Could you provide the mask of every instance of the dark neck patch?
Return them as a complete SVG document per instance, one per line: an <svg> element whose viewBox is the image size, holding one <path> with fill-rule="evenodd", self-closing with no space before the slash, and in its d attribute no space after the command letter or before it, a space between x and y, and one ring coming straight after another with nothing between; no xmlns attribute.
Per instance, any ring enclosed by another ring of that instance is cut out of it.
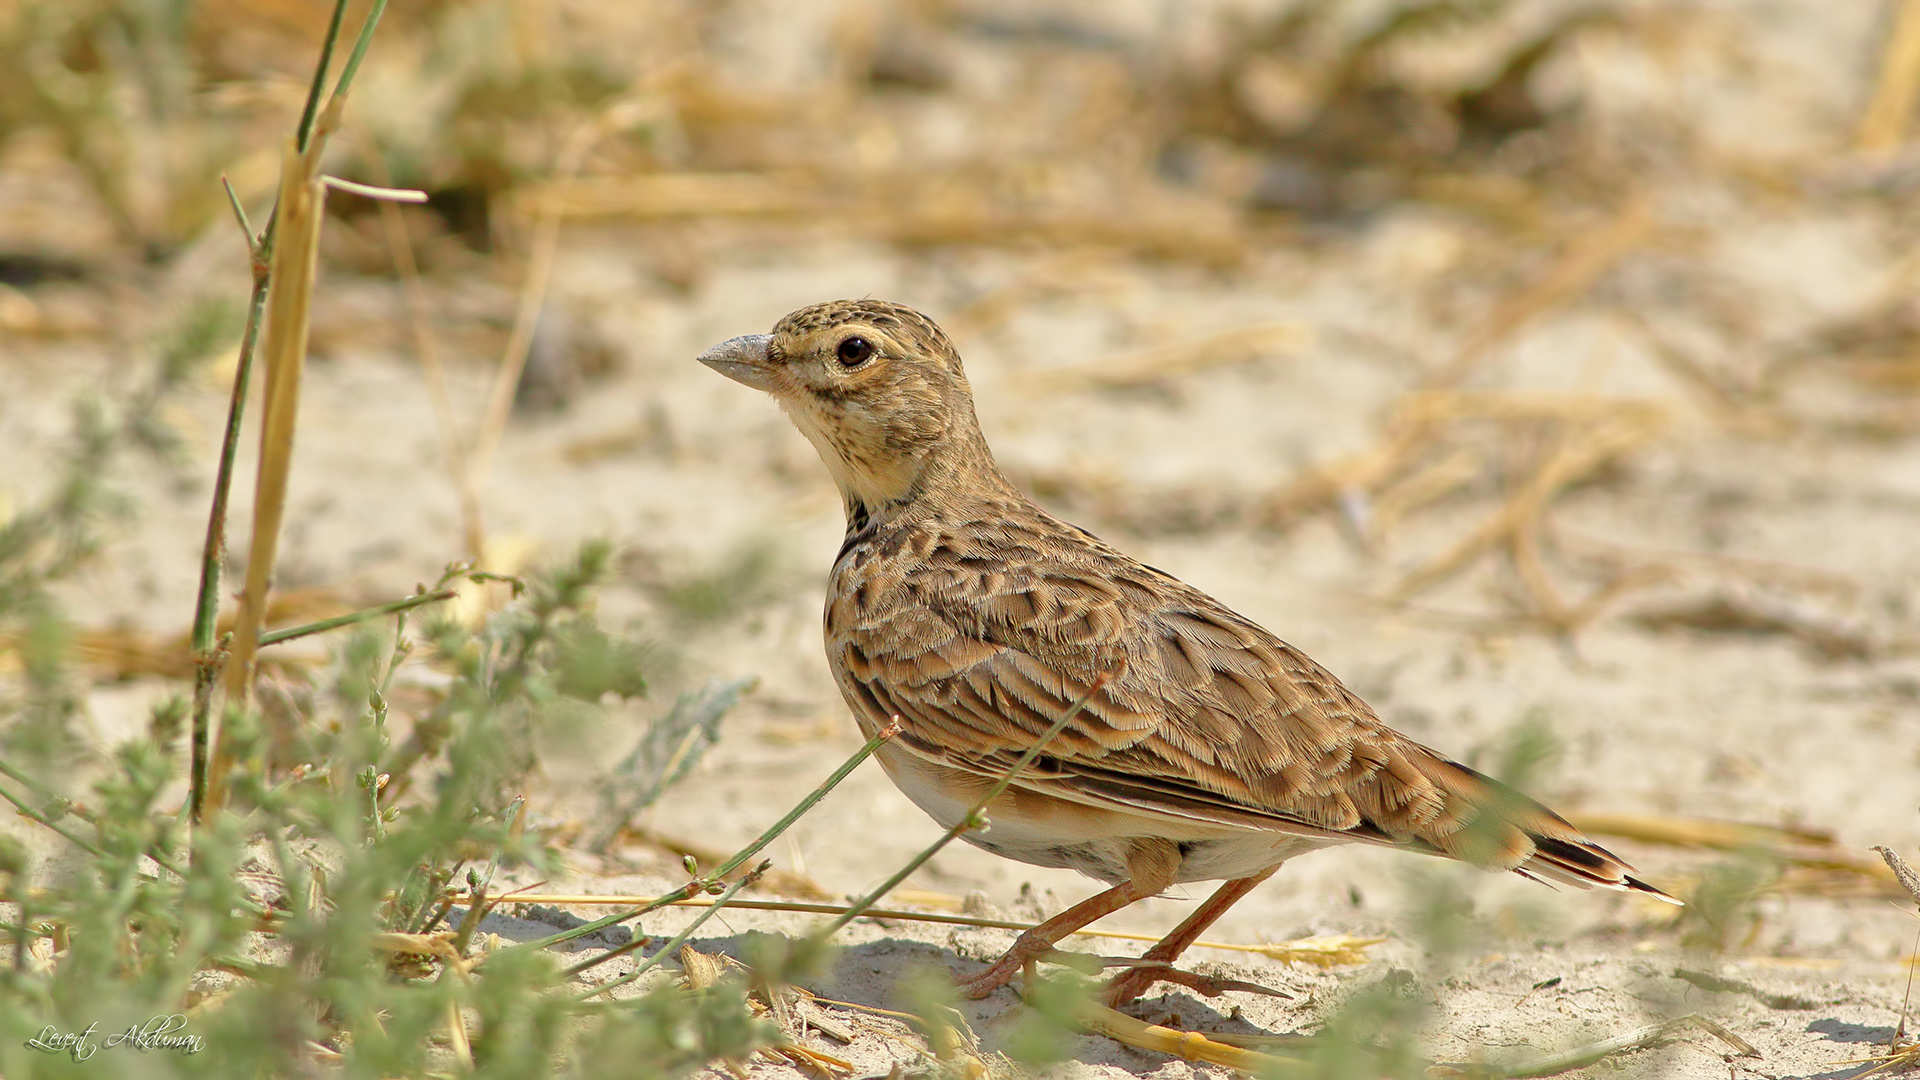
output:
<svg viewBox="0 0 1920 1080"><path fill-rule="evenodd" d="M873 537L878 530L878 522L864 503L856 499L847 503L847 531L841 547L835 558L835 563L846 556L853 547Z"/></svg>

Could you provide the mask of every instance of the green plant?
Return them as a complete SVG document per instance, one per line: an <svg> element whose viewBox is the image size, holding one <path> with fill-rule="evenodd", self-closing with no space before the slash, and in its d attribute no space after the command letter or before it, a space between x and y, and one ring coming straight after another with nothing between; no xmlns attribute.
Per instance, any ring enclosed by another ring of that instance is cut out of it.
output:
<svg viewBox="0 0 1920 1080"><path fill-rule="evenodd" d="M496 865L518 860L544 872L551 857L536 832L516 828L530 732L560 713L595 707L605 686L578 684L579 654L615 647L591 619L591 589L608 562L607 545L590 543L576 558L533 580L525 597L473 631L443 619L428 627L426 651L454 676L396 746L385 696L414 649L402 626L389 641L364 633L343 641L328 685L303 698L303 766L282 777L245 769L229 779L230 807L213 813L191 835L161 797L179 777L186 702L175 696L156 709L147 733L114 749L110 768L83 803L7 765L0 791L72 845L68 854L40 861L10 842L0 854L0 896L20 909L4 928L14 954L0 977L0 1074L37 1075L63 1059L28 1044L95 1027L95 1053L110 1051L106 1038L209 1002L165 1037L198 1040L201 1054L149 1054L156 1075L193 1074L213 1063L223 1075L286 1075L332 1061L348 1076L413 1074L469 1064L477 1075L526 1076L569 1062L582 1075L612 1075L636 1059L656 1063L663 1078L756 1045L756 1029L728 1018L744 1011L744 989L728 984L691 996L657 989L622 1007L618 1033L592 1030L605 1007L570 994L561 967L540 949L510 949L470 962L464 955ZM229 721L243 759L264 733L238 712Z"/></svg>
<svg viewBox="0 0 1920 1080"><path fill-rule="evenodd" d="M1709 866L1688 897L1679 917L1680 941L1687 948L1719 953L1749 945L1761 928L1761 916L1754 906L1759 896L1781 878L1782 864L1767 852L1758 850L1739 854Z"/></svg>
<svg viewBox="0 0 1920 1080"><path fill-rule="evenodd" d="M736 617L753 608L764 604L777 595L777 579L780 568L779 551L770 540L762 538L747 542L725 552L712 565L656 586L656 593L674 617L690 625L705 625Z"/></svg>
<svg viewBox="0 0 1920 1080"><path fill-rule="evenodd" d="M727 681L714 680L697 691L682 692L669 712L651 722L632 751L613 768L602 784L600 817L583 843L588 850L604 851L636 814L657 802L669 787L684 777L719 739L719 722L756 681L750 678Z"/></svg>
<svg viewBox="0 0 1920 1080"><path fill-rule="evenodd" d="M53 592L98 553L111 526L132 514L131 502L118 487L118 472L128 453L139 453L166 466L177 465L180 448L177 433L160 417L197 369L231 339L235 319L231 304L204 297L187 306L157 337L147 372L123 394L82 396L74 405L70 439L46 492L0 525L0 650L18 653L23 677L15 693L0 692L0 711L14 714L0 734L0 755L43 762L79 750L70 726L79 706L66 658L67 630Z"/></svg>
<svg viewBox="0 0 1920 1080"><path fill-rule="evenodd" d="M72 447L49 493L0 528L0 631L25 664L0 704L0 794L53 845L0 841L0 1075L21 1077L85 1069L101 1053L148 1075L295 1075L326 1065L344 1076L571 1074L671 1077L764 1043L737 982L685 994L668 985L616 1005L586 999L541 944L489 951L478 933L497 867L518 862L543 871L552 859L539 830L527 828L523 790L539 732L593 715L604 699L645 693L640 646L599 626L591 608L613 550L600 541L526 584L457 565L417 596L351 615L269 633L248 626L249 648L346 628L332 666L266 701L229 694L219 757L206 761L205 724L221 654L211 635L235 438L265 297L286 292L287 311L304 310L311 281L281 278L289 245L311 243L318 208L302 226L248 233L256 281L215 497L195 644L202 665L192 704L174 695L155 708L145 733L110 749L82 799L78 770L89 754L70 725L84 706L54 588L98 551L107 521L125 507L105 478L124 447L175 452L159 406L230 332L228 309L196 305L161 344L152 377L120 401L82 404ZM383 5L374 5L324 111L319 105L346 4L336 6L298 137L303 149L331 134ZM475 626L430 616L420 650L407 632L412 610L451 599L459 581L511 583L516 600ZM416 650L447 671L396 711L389 698ZM303 333L273 348L268 390L296 374ZM194 733L193 800L175 808L188 730ZM323 193L310 155L288 154L309 199ZM290 453L292 412L270 391L270 420ZM704 702L694 726L709 732L730 700ZM669 761L654 784L663 789L681 770ZM205 779L219 797L199 802ZM370 627L391 617L391 637Z"/></svg>

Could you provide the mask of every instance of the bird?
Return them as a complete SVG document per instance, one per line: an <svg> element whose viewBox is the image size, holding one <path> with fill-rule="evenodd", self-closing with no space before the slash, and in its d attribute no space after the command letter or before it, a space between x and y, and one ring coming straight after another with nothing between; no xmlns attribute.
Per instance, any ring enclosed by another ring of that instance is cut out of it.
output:
<svg viewBox="0 0 1920 1080"><path fill-rule="evenodd" d="M1174 960L1217 918L1294 856L1354 841L1417 851L1546 882L1672 897L1632 875L1633 868L1542 804L1389 728L1359 696L1306 654L1206 593L1053 516L1020 491L999 468L982 432L958 351L934 320L904 305L864 298L815 304L784 315L768 333L733 337L697 357L712 370L771 396L820 455L844 502L846 531L828 577L823 634L831 673L865 737L898 725L874 755L895 786L942 827L952 828L1077 704L1080 709L985 809L988 825L962 833L970 844L1021 863L1078 870L1110 887L1022 933L1002 957L958 985L975 1000L1006 984L1077 928L1181 882L1225 882L1182 923L1104 985L1104 1002L1118 1007L1162 981L1216 995L1220 983L1174 967Z"/></svg>

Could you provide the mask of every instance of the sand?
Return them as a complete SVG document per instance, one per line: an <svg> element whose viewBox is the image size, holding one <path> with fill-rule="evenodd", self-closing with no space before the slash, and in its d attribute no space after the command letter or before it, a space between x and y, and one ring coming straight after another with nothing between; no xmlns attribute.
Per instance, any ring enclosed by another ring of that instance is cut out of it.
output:
<svg viewBox="0 0 1920 1080"><path fill-rule="evenodd" d="M1557 220L1552 240L1500 249L1471 213L1408 202L1257 250L1233 272L1108 254L897 245L819 230L711 224L674 232L601 222L564 233L552 302L609 347L617 363L558 410L516 417L485 490L495 551L553 559L590 536L620 544L622 573L601 599L602 618L655 643L655 695L549 751L533 792L534 823L558 828L592 813L591 782L681 690L721 676L760 678L695 772L637 824L655 835L725 853L753 838L859 744L826 670L818 635L824 574L843 532L838 499L811 449L770 403L692 362L703 348L819 299L873 295L912 304L950 326L968 365L986 434L1011 473L1063 516L1210 592L1308 652L1362 693L1389 723L1453 756L1491 768L1523 725L1548 733L1556 750L1528 776L1529 790L1562 810L1825 830L1853 858L1875 843L1920 856L1920 666L1914 583L1920 580L1920 402L1813 361L1789 371L1777 396L1729 400L1676 354L1738 378L1908 296L1910 258L1900 202L1821 187L1861 83L1841 79L1877 41L1864 19L1828 25L1805 3L1749 30L1752 68L1697 63L1700 155L1739 153L1795 181L1785 194L1754 189L1737 171L1648 170L1649 238L1594 284L1519 321L1467 371L1466 391L1654 411L1660 419L1546 508L1547 572L1569 607L1626 573L1646 571L1566 636L1541 631L1526 582L1498 549L1434 588L1396 600L1395 584L1487 521L1568 425L1452 427L1424 455L1477 454L1471 480L1359 537L1389 502L1380 491L1270 527L1261 508L1311 468L1380 445L1394 413L1495 314L1628 200ZM1384 983L1428 1005L1422 1049L1435 1060L1526 1059L1692 1012L1710 1016L1760 1052L1744 1058L1699 1032L1591 1069L1673 1077L1848 1077L1898 1026L1916 923L1865 877L1845 896L1798 886L1767 890L1712 934L1652 904L1468 873L1395 852L1341 847L1298 859L1237 907L1207 936L1241 944L1337 933L1387 937L1360 965L1324 970L1199 949L1200 969L1286 990L1292 997L1152 995L1134 1009L1146 1019L1205 1031L1314 1032L1355 989ZM278 587L329 586L362 601L400 596L462 554L458 510L394 285L333 270L324 275ZM187 625L224 390L216 372L173 418L193 448L183 483L152 469L127 479L141 512L66 595L78 623L171 635ZM768 850L776 865L837 898L868 890L938 833L870 764ZM23 501L62 436L67 398L129 370L109 338L11 340L0 407L0 488ZM972 971L1011 941L1011 932L863 921L846 928L834 966L803 984L818 995L893 1010L910 1006L902 982L919 969ZM906 884L1012 917L1037 919L1098 889L1095 882L953 845ZM1117 390L1035 383L1033 375L1276 322L1305 332L1246 359ZM220 231L165 275L138 279L121 334L131 340L195 290L245 288L236 243ZM576 852L548 890L650 895L684 881L676 855L636 842L607 859ZM660 586L724 567L748 550L766 567L727 618L699 623L674 610ZM1084 1036L1063 1075L1177 1078L1222 1072ZM851 1046L816 1034L808 1043L877 1077L925 1045L895 1022L865 1017ZM1684 893L1735 856L1602 837L1653 881ZM512 291L475 273L429 281L448 324L511 312ZM1438 880L1460 895L1472 933L1445 959L1430 955L1416 915ZM821 916L733 911L705 925L695 946L735 954L750 931L801 932ZM89 720L103 741L128 728L165 684L138 679L95 691ZM478 415L496 337L452 348L452 390L461 415ZM1186 886L1099 924L1148 934L1170 928L1205 892ZM988 1051L1001 1047L1023 1008L1008 990L962 1011ZM659 269L670 245L690 246L701 270L690 288ZM549 930L502 912L487 927L509 941ZM1632 92L1595 98L1607 123L1634 118ZM670 936L690 914L652 916L644 932ZM754 1062L754 1078L801 1076L788 1066Z"/></svg>

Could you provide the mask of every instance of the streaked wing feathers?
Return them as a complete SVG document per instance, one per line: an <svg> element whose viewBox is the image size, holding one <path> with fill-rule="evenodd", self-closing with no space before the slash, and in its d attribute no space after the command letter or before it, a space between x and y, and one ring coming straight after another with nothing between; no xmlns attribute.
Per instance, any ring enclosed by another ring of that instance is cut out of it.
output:
<svg viewBox="0 0 1920 1080"><path fill-rule="evenodd" d="M903 719L903 744L932 760L983 775L998 776L1104 673L1108 680L1020 785L1058 797L1173 820L1414 847L1481 865L1578 885L1645 888L1626 876L1627 867L1543 806L1392 731L1334 676L1297 650L1202 593L1021 502L978 516L992 528L905 527L849 550L835 568L827 619L830 659L850 702L876 724L895 714Z"/></svg>

